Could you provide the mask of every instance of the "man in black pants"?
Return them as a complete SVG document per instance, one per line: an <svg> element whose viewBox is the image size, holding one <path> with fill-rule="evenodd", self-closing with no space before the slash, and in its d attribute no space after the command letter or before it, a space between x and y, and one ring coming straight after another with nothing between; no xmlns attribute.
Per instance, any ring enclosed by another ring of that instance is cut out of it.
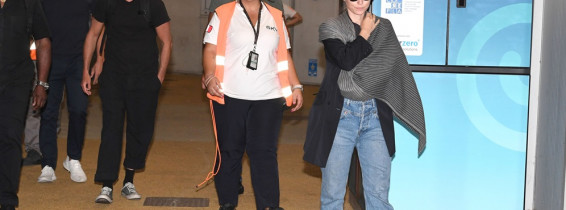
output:
<svg viewBox="0 0 566 210"><path fill-rule="evenodd" d="M69 123L67 141L67 157L63 163L63 167L70 172L70 179L75 182L85 182L87 179L80 162L84 140L88 97L80 88L82 79L83 57L83 48L84 40L89 28L91 14L94 7L93 0L43 0L43 6L47 19L52 39L52 52L53 56L49 79L50 88L46 106L42 113L39 136L40 149L43 155L42 162L42 170L37 182L53 182L56 178L54 171L57 165L58 150L57 145L57 124L64 89L66 92L67 100L67 108L69 112Z"/></svg>
<svg viewBox="0 0 566 210"><path fill-rule="evenodd" d="M46 91L48 87L47 80L51 56L51 44L49 38L49 33L43 11L39 0L0 0L0 205L0 209L14 209L18 204L17 190L18 192L22 157L22 143L21 138L23 133L25 119L34 72L34 66L29 54L30 36L36 41L38 61L38 73L39 81L33 92L33 105L36 110L40 109L45 103L47 95Z"/></svg>
<svg viewBox="0 0 566 210"><path fill-rule="evenodd" d="M126 171L121 194L129 200L137 200L141 198L134 187L133 178L135 170L144 168L149 145L153 136L156 109L159 91L164 78L169 60L171 47L171 40L169 20L164 4L161 0L98 0L93 13L92 26L85 39L83 76L82 87L84 92L90 95L91 81L91 76L96 77L97 72L89 73L89 65L92 54L95 49L96 41L104 25L107 36L104 49L104 60L103 69L99 78L100 88L99 88L103 112L103 124L97 169L94 181L104 184L100 194L96 199L96 203L112 203L113 184L118 178L121 156L124 121L125 117L127 121L125 158L123 164ZM157 36L164 43L160 54L156 41Z"/></svg>

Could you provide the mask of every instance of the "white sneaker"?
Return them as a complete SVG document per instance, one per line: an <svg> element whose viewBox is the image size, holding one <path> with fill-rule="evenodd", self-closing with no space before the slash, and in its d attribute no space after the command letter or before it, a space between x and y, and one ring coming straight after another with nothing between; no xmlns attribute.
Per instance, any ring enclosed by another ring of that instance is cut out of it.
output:
<svg viewBox="0 0 566 210"><path fill-rule="evenodd" d="M95 199L95 203L99 203L108 204L112 203L112 189L108 187L103 187L99 196Z"/></svg>
<svg viewBox="0 0 566 210"><path fill-rule="evenodd" d="M54 172L53 168L47 165L46 166L45 165L41 171L41 174L38 179L38 182L41 183L48 183L52 182L56 180L55 172Z"/></svg>
<svg viewBox="0 0 566 210"><path fill-rule="evenodd" d="M137 192L134 185L130 182L127 182L123 187L121 191L121 195L125 197L129 200L134 200L141 199L141 195L138 193Z"/></svg>
<svg viewBox="0 0 566 210"><path fill-rule="evenodd" d="M71 159L67 156L66 160L63 163L63 167L70 172L71 180L73 180L75 182L86 182L87 179L86 174L85 174L79 161Z"/></svg>

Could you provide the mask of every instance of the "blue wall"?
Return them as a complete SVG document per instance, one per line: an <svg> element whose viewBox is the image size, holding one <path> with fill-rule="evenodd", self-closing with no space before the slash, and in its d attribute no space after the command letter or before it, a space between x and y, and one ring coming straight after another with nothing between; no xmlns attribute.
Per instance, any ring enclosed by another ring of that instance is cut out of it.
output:
<svg viewBox="0 0 566 210"><path fill-rule="evenodd" d="M455 73L413 73L423 101L427 131L427 148L421 158L417 157L417 139L398 123L396 127L397 152L393 162L390 196L390 201L396 210L478 210L514 210L523 208L524 198L529 76L522 75L473 74ZM438 0L424 0L425 4L423 40L423 56L407 56L411 65L456 66L525 67L530 67L532 0L469 0L466 8L456 8L454 1ZM373 12L380 16L381 2L376 0L373 6ZM406 3L410 0L391 0Z"/></svg>
<svg viewBox="0 0 566 210"><path fill-rule="evenodd" d="M515 210L523 208L526 149L526 137L528 90L528 76L506 75L489 75L430 73L414 73L415 78L423 101L427 131L427 148L421 157L417 158L417 139L399 124L396 125L396 136L397 152L393 160L390 196L390 203L398 210L479 210Z"/></svg>

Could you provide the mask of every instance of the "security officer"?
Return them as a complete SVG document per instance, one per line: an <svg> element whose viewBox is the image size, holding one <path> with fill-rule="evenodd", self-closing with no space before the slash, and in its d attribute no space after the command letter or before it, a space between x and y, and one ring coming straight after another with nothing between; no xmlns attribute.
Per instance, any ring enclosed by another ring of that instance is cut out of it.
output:
<svg viewBox="0 0 566 210"><path fill-rule="evenodd" d="M37 48L38 74L39 81L33 91L32 105L36 111L45 105L46 99L48 73L51 60L51 44L46 20L39 0L0 0L0 161L0 209L14 209L18 204L17 190L18 192L22 155L22 146L21 137L23 133L25 119L34 73L34 65L30 57L29 49L30 45L30 38L34 38Z"/></svg>

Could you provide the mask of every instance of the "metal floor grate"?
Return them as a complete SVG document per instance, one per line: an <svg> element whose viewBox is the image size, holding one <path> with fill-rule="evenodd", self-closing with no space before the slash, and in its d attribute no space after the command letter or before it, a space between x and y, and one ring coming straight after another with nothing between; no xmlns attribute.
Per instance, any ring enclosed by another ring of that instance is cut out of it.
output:
<svg viewBox="0 0 566 210"><path fill-rule="evenodd" d="M184 207L208 207L209 205L209 199L207 198L195 198L175 197L147 197L144 202L143 206L163 206Z"/></svg>

